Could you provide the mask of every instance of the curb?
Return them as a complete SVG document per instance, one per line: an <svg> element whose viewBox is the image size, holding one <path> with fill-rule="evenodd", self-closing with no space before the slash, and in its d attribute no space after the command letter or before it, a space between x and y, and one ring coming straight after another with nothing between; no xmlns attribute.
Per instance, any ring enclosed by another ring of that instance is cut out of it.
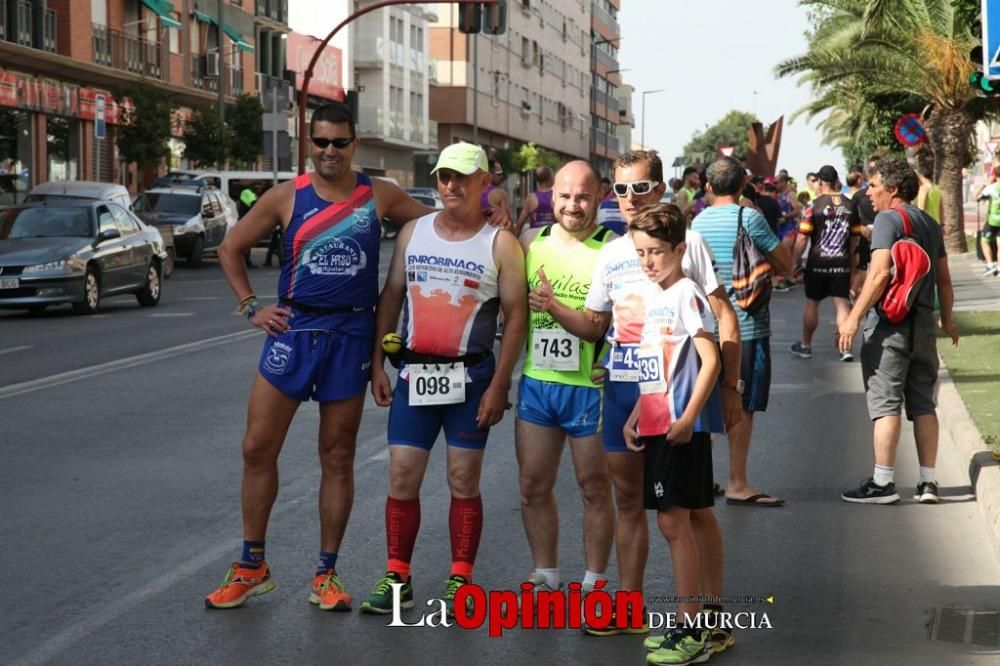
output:
<svg viewBox="0 0 1000 666"><path fill-rule="evenodd" d="M955 450L961 460L967 461L971 487L981 514L987 526L990 538L996 555L1000 559L1000 464L992 458L942 360L938 378L938 414L941 425L948 430L954 443Z"/></svg>

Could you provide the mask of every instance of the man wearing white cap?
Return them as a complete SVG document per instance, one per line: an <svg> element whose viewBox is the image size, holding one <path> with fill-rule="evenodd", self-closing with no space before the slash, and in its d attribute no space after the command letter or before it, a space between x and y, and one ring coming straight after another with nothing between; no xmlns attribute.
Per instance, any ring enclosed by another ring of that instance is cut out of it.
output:
<svg viewBox="0 0 1000 666"><path fill-rule="evenodd" d="M499 422L507 409L512 373L524 342L527 306L523 251L513 233L489 225L481 212L480 197L490 181L485 151L469 143L455 143L443 150L434 169L444 210L423 216L407 225L400 232L376 315L377 337L394 332L403 311L403 362L394 391L384 370L384 351L376 346L372 364L372 393L379 406L391 406L389 419L390 487L385 512L388 559L385 573L361 606L363 612L390 613L393 608L393 584L403 583L399 593L401 608L413 607L410 562L420 522L419 492L432 446L443 428L447 445L447 478L452 497L449 515L452 565L444 596L449 614L457 588L470 581L484 519L478 484L489 428ZM498 361L492 354L499 310L506 320Z"/></svg>

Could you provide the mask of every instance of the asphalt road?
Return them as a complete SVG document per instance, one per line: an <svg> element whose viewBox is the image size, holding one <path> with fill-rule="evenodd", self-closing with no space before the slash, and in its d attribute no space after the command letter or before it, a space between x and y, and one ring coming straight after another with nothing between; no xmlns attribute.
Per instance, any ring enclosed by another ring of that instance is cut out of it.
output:
<svg viewBox="0 0 1000 666"><path fill-rule="evenodd" d="M590 664L643 663L640 637L590 638L573 631L514 630L495 640L483 630L386 628L387 618L320 612L306 602L318 541L315 405L301 408L282 454L280 491L268 537L268 556L278 588L235 611L207 611L201 600L221 579L240 548L240 450L247 396L263 339L232 314L233 297L212 260L199 271L178 267L157 308L139 308L132 297L108 300L101 314L81 318L56 309L41 316L0 312L0 663L109 664L473 663L504 664L521 661ZM969 492L967 472L944 436L938 470L946 501L937 506L916 505L909 497L892 508L846 505L838 494L870 473L872 460L859 366L838 362L832 346L832 306L825 306L814 359L803 362L785 351L798 334L803 296L800 290L774 296L774 382L770 410L758 420L751 455L751 480L789 501L781 510L717 505L725 540L728 596L774 596L772 603L731 604L731 609L767 614L773 628L738 632L736 646L712 663L749 664L996 664L1000 649L929 640L927 627L936 607L1000 610L1000 570ZM488 589L517 589L532 564L520 520L513 443L513 418L509 414L490 436L482 490L488 515L475 576ZM382 572L385 555L383 515L387 485L385 431L388 412L368 403L358 441L356 499L338 569L358 601ZM423 521L412 570L418 604L442 594L449 563L443 444L437 444L422 492ZM562 526L560 556L565 579L582 574L580 503L565 459L558 487ZM667 547L654 530L646 593L670 595L673 588ZM916 480L916 459L909 433L900 447L896 481L907 494ZM277 271L261 269L251 273L258 294L274 293ZM716 478L725 478L727 458L724 438L715 447Z"/></svg>

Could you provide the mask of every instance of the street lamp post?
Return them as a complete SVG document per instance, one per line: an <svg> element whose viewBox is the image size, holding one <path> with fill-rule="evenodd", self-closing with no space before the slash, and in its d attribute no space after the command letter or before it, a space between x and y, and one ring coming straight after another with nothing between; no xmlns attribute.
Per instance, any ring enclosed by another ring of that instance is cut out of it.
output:
<svg viewBox="0 0 1000 666"><path fill-rule="evenodd" d="M352 21L370 12L386 7L405 4L437 4L442 0L382 0L356 11L332 29L328 35L319 43L303 75L303 81L302 88L299 94L298 124L298 143L299 149L297 170L300 175L305 173L306 145L305 113L308 97L309 84L313 76L315 66L323 50L336 34L345 26ZM446 0L456 4L495 4L497 0Z"/></svg>
<svg viewBox="0 0 1000 666"><path fill-rule="evenodd" d="M647 94L652 94L666 91L663 89L655 89L653 90L647 90L641 92L642 101L641 106L642 110L641 137L640 143L643 151L645 148L645 142L644 138L645 134L645 123L646 119L645 106L645 99Z"/></svg>

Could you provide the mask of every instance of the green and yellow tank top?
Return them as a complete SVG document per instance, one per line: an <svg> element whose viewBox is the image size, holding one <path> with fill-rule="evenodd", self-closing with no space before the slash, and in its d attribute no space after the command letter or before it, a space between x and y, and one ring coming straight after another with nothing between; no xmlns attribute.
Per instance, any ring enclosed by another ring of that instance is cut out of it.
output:
<svg viewBox="0 0 1000 666"><path fill-rule="evenodd" d="M538 269L542 268L560 302L578 310L583 309L589 291L592 272L600 250L612 234L607 229L598 225L589 237L570 250L554 242L551 235L553 224L543 228L529 246L526 259L528 287L534 289L539 283ZM598 387L591 379L591 370L600 344L581 340L565 331L549 313L531 312L523 374L536 380L586 387Z"/></svg>

